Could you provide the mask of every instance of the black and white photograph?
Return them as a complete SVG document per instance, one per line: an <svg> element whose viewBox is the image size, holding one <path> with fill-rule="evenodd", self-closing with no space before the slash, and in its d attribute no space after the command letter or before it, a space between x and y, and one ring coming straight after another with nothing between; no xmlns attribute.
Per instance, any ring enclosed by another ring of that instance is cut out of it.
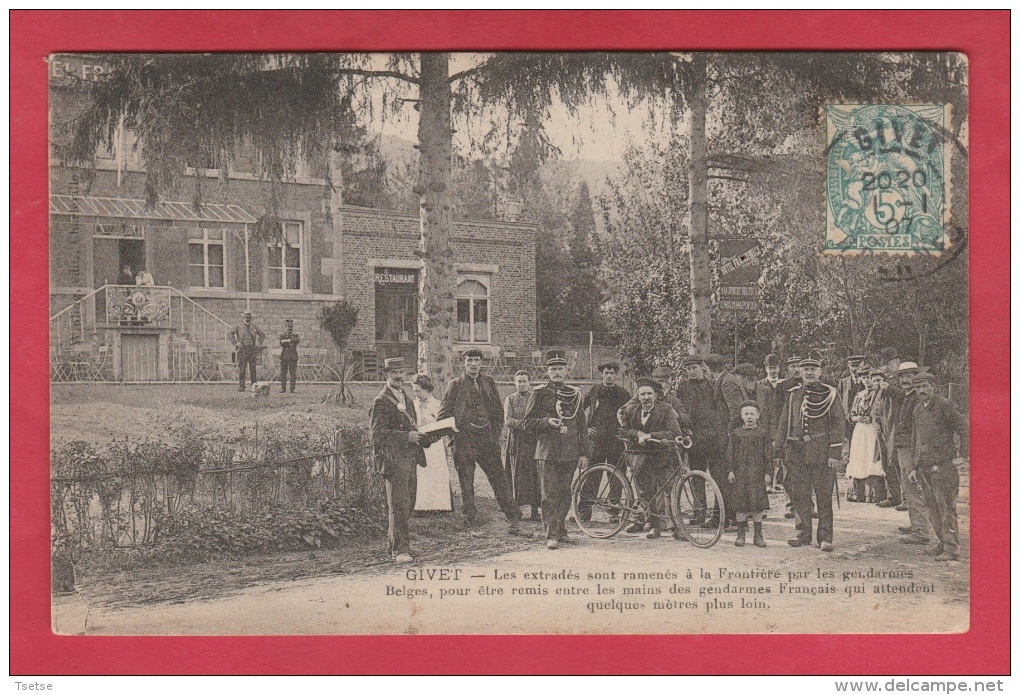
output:
<svg viewBox="0 0 1020 695"><path fill-rule="evenodd" d="M970 629L970 451L968 59L958 52L642 52L334 53L65 53L49 55L49 319L52 630L62 635L789 634L962 633Z"/></svg>

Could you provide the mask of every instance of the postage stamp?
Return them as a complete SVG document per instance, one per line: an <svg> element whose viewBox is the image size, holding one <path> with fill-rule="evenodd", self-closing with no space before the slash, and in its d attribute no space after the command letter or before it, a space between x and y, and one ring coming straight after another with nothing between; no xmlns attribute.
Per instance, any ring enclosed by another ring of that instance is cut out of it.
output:
<svg viewBox="0 0 1020 695"><path fill-rule="evenodd" d="M829 104L824 107L826 128L825 198L827 220L823 252L831 254L858 254L863 252L940 255L948 246L946 230L950 215L950 144L947 139L950 105L847 104Z"/></svg>

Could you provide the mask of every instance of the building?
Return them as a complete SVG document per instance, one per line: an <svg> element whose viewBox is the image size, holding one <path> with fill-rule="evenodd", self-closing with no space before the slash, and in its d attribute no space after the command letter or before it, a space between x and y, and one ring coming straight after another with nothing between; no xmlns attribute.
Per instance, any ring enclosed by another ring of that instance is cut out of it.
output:
<svg viewBox="0 0 1020 695"><path fill-rule="evenodd" d="M145 206L145 175L129 132L118 133L118 146L99 154L94 175L65 165L60 155L64 125L78 110L81 80L100 79L106 69L88 58L61 56L51 61L50 285L52 378L57 381L104 380L133 382L234 380L234 357L227 333L247 307L267 336L266 362L272 364L276 337L289 317L302 337L301 378L329 380L336 377L337 359L330 339L319 329L319 308L343 296L360 309L352 344L360 377L373 379L383 358L398 355L413 358L417 350L419 220L417 216L342 205L331 219L326 181L309 165L272 191L270 183L236 167L225 175L217 169L192 169L152 207ZM495 358L505 353L528 354L536 345L535 228L514 222L454 220L454 238L459 348L476 345ZM278 226L283 242L257 242L261 224ZM123 271L127 265L133 275L142 267L153 277L153 286L139 286ZM276 215L267 215L271 193L279 200ZM201 204L193 203L196 185L201 187Z"/></svg>

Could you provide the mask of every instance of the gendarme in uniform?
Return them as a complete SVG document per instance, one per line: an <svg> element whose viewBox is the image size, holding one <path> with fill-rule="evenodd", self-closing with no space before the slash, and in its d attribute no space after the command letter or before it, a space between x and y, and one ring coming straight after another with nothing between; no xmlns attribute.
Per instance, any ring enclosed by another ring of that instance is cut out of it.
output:
<svg viewBox="0 0 1020 695"><path fill-rule="evenodd" d="M525 429L536 433L538 439L535 456L538 463L541 488L543 525L548 547L555 550L561 542L570 542L565 524L571 501L571 483L579 462L583 459L586 466L589 447L589 435L580 390L563 382L567 362L564 358L554 357L547 360L550 382L535 388L530 397L524 419Z"/></svg>

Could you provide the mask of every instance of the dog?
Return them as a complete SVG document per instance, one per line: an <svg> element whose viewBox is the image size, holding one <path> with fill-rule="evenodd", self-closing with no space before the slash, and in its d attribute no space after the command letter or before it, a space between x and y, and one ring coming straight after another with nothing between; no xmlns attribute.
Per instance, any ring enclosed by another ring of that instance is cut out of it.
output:
<svg viewBox="0 0 1020 695"><path fill-rule="evenodd" d="M268 398L271 390L272 382L262 381L258 381L251 384L250 389L251 397L254 398L259 396Z"/></svg>

